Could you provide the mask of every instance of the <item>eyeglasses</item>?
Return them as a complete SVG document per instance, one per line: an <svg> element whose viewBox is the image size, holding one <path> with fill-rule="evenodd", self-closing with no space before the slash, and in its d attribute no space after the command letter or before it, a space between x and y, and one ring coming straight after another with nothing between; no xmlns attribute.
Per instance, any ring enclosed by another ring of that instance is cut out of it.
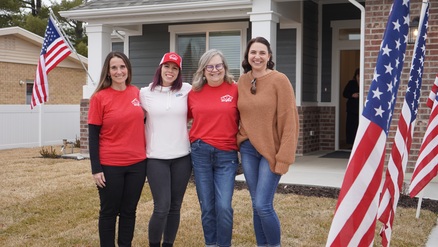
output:
<svg viewBox="0 0 438 247"><path fill-rule="evenodd" d="M256 93L256 78L254 78L251 82L252 85L250 89L251 94L255 95Z"/></svg>
<svg viewBox="0 0 438 247"><path fill-rule="evenodd" d="M220 64L212 65L206 65L205 68L206 71L211 72L215 69L218 70L220 70L224 68L224 64L222 63L218 63Z"/></svg>

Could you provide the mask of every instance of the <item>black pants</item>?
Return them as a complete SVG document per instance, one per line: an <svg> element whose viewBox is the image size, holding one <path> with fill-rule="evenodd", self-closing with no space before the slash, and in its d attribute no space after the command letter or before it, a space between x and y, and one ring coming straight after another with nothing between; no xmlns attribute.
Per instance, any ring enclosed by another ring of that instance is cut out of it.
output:
<svg viewBox="0 0 438 247"><path fill-rule="evenodd" d="M148 179L154 202L154 210L149 223L149 227L148 231L149 235L149 243L155 244L158 243L163 239L163 243L174 243L179 226L180 220L180 211L187 185L191 174L192 168L190 155L179 158L166 160L149 158L147 161L147 169Z"/></svg>
<svg viewBox="0 0 438 247"><path fill-rule="evenodd" d="M133 238L136 218L136 210L146 178L146 162L142 161L133 165L121 167L117 166L102 166L106 182L106 187L99 189L100 202L99 229L100 245L103 247L111 247L115 246L115 228L117 216L119 217L118 232L118 246L130 246Z"/></svg>
<svg viewBox="0 0 438 247"><path fill-rule="evenodd" d="M346 143L349 144L353 144L355 139L359 122L359 114L347 113L346 124Z"/></svg>

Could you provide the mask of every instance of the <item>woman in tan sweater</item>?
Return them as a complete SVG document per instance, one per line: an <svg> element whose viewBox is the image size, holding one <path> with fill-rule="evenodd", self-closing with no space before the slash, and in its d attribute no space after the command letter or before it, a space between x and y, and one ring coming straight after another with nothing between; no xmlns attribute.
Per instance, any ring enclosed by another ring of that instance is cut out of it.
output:
<svg viewBox="0 0 438 247"><path fill-rule="evenodd" d="M274 63L272 59L272 53L269 42L264 37L258 37L250 40L247 46L242 64L245 74L241 76L238 82L238 107L240 114L240 129L237 135L237 142L240 148L242 166L251 197L253 209L253 220L257 246L281 246L280 223L273 206L274 195L281 176L287 172L290 165L294 162L298 136L298 116L294 92L290 82L284 74L274 70Z"/></svg>

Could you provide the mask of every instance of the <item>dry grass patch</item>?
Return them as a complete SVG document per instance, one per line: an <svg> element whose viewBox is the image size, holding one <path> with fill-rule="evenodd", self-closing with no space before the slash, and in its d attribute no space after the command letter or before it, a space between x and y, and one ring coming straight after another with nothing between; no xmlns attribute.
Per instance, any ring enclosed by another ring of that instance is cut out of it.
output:
<svg viewBox="0 0 438 247"><path fill-rule="evenodd" d="M56 159L40 159L39 148L0 150L1 161L0 186L0 246L98 246L97 220L99 207L98 194L90 175L90 165L88 160ZM282 226L282 246L324 246L328 234L336 203L336 199L302 196L291 194L276 194L275 204ZM415 219L415 208L398 208L393 231L392 246L424 246L428 235L435 224L437 215L429 210L422 210L420 219ZM203 246L203 235L200 220L200 210L194 185L190 183L183 204L180 227L175 246ZM255 241L252 225L252 212L248 190L235 190L233 201L235 217L233 235L233 246L255 246ZM153 201L148 185L146 183L138 208L134 246L147 246L147 235L148 221L153 208ZM376 230L375 246L380 246L379 225Z"/></svg>

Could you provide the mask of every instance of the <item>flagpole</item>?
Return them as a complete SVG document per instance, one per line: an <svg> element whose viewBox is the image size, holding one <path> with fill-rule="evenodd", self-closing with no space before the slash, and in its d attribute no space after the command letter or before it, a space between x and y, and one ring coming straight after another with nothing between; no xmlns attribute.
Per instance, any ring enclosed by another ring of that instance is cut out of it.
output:
<svg viewBox="0 0 438 247"><path fill-rule="evenodd" d="M420 216L421 207L424 193L424 188L419 195L417 207L416 214L416 215L417 220Z"/></svg>
<svg viewBox="0 0 438 247"><path fill-rule="evenodd" d="M81 63L82 66L86 72L88 76L93 84L94 86L95 84L95 83L88 71L84 64L79 56L79 55L74 47L71 43L68 37L61 27L59 25L60 22L59 21L56 17L51 8L49 8L50 14L50 15L54 20L57 23L55 23L58 27L58 28L62 33L70 48L75 54L78 59Z"/></svg>

